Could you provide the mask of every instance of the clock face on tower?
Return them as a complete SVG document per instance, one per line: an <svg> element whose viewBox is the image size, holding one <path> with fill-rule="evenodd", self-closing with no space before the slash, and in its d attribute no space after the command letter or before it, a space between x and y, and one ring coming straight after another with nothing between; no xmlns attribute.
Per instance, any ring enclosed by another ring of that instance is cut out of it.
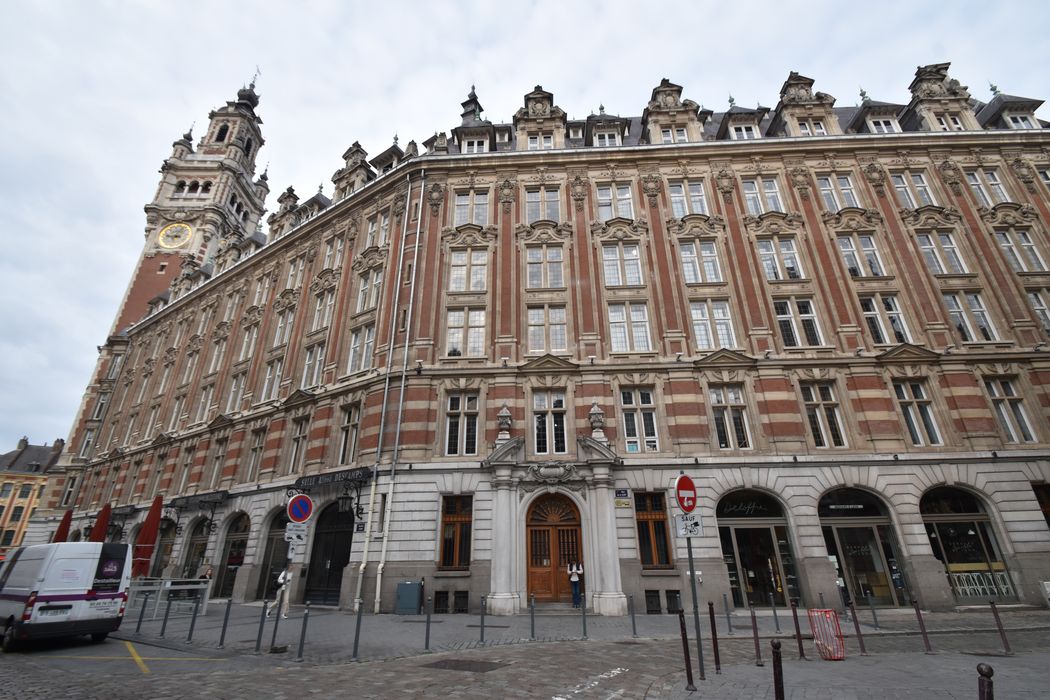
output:
<svg viewBox="0 0 1050 700"><path fill-rule="evenodd" d="M177 248L185 244L189 239L192 233L192 229L187 223L177 222L165 226L158 234L158 242L161 247L172 249Z"/></svg>

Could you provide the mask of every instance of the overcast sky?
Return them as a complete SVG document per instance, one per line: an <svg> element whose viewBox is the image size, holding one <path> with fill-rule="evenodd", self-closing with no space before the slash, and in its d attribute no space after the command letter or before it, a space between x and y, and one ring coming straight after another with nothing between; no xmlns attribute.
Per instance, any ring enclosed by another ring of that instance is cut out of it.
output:
<svg viewBox="0 0 1050 700"><path fill-rule="evenodd" d="M1006 93L1050 99L1045 60L1050 53L1050 3L928 2L638 2L296 2L294 12L270 2L3 2L0 46L0 243L0 454L13 448L23 434L36 444L65 438L143 243L144 205L154 197L159 167L176 139L195 121L195 142L204 131L208 112L230 100L260 66L258 89L265 142L258 164L269 163L271 212L280 191L292 184L304 200L323 183L327 195L344 149L356 139L374 156L389 146L396 131L402 146L458 125L461 103L473 82L488 119L507 122L532 87L540 83L572 118L584 117L603 103L609 113L638 116L663 76L684 86L684 96L716 111L725 109L730 92L738 104L776 106L780 86L791 69L816 79L815 89L833 94L841 107L856 104L861 86L876 100L906 103L916 65L951 60L951 74L986 101L991 81Z"/></svg>

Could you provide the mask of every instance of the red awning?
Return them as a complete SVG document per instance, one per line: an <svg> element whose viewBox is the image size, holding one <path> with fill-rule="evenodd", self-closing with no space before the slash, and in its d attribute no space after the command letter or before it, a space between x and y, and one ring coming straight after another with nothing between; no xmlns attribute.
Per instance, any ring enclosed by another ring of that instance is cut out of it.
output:
<svg viewBox="0 0 1050 700"><path fill-rule="evenodd" d="M133 550L132 578L148 576L151 559L155 548L163 504L161 496L156 496L136 540Z"/></svg>
<svg viewBox="0 0 1050 700"><path fill-rule="evenodd" d="M54 534L51 541L54 543L61 542L67 542L70 530L73 511L69 508L64 514L57 529Z"/></svg>
<svg viewBox="0 0 1050 700"><path fill-rule="evenodd" d="M98 514L95 522L91 527L90 535L88 541L93 542L105 542L110 522L111 506L107 503Z"/></svg>

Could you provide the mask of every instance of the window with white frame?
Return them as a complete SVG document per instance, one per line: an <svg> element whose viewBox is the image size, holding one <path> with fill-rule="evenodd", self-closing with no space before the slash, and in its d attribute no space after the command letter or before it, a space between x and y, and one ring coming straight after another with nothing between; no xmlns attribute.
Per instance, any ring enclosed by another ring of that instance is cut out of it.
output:
<svg viewBox="0 0 1050 700"><path fill-rule="evenodd" d="M138 414L131 414L128 419L122 445L127 446L131 443L131 438L135 431L135 426L138 418Z"/></svg>
<svg viewBox="0 0 1050 700"><path fill-rule="evenodd" d="M209 327L215 311L214 304L203 309L198 318L198 326L196 332L197 335L204 336ZM146 353L147 356L152 354L152 351Z"/></svg>
<svg viewBox="0 0 1050 700"><path fill-rule="evenodd" d="M445 454L450 456L461 455L476 455L478 451L478 394L470 392L450 393L447 398Z"/></svg>
<svg viewBox="0 0 1050 700"><path fill-rule="evenodd" d="M1023 399L1016 391L1013 379L1009 378L990 378L985 380L985 386L1000 426L1008 443L1035 442L1035 438L1023 404Z"/></svg>
<svg viewBox="0 0 1050 700"><path fill-rule="evenodd" d="M294 315L295 311L294 307L288 307L278 312L277 314L273 347L284 345L290 337L294 320Z"/></svg>
<svg viewBox="0 0 1050 700"><path fill-rule="evenodd" d="M553 136L550 134L534 134L528 136L527 146L527 150L533 151L538 150L546 150L553 149Z"/></svg>
<svg viewBox="0 0 1050 700"><path fill-rule="evenodd" d="M148 440L152 438L155 432L160 406L158 405L154 405L150 409L144 429L144 438Z"/></svg>
<svg viewBox="0 0 1050 700"><path fill-rule="evenodd" d="M283 358L278 358L267 363L264 381L259 401L269 401L277 399L283 371Z"/></svg>
<svg viewBox="0 0 1050 700"><path fill-rule="evenodd" d="M822 119L800 119L798 122L800 134L805 137L812 136L824 136L828 134Z"/></svg>
<svg viewBox="0 0 1050 700"><path fill-rule="evenodd" d="M221 480L226 459L229 440L226 438L216 438L212 457L210 487L215 488Z"/></svg>
<svg viewBox="0 0 1050 700"><path fill-rule="evenodd" d="M527 289L560 288L564 287L563 250L561 244L548 244L536 246L529 246L526 250L527 280Z"/></svg>
<svg viewBox="0 0 1050 700"><path fill-rule="evenodd" d="M901 380L893 382L894 391L906 425L911 443L916 446L941 445L941 440L931 405L931 401L926 388L925 381L919 380Z"/></svg>
<svg viewBox="0 0 1050 700"><path fill-rule="evenodd" d="M173 363L165 363L161 371L160 377L156 391L156 395L163 395L167 390L170 379L173 369Z"/></svg>
<svg viewBox="0 0 1050 700"><path fill-rule="evenodd" d="M214 398L215 384L209 384L202 389L198 405L195 422L200 423L205 422L208 417L210 408Z"/></svg>
<svg viewBox="0 0 1050 700"><path fill-rule="evenodd" d="M602 254L606 286L639 286L643 284L639 245L635 243L616 243L603 245Z"/></svg>
<svg viewBox="0 0 1050 700"><path fill-rule="evenodd" d="M962 131L964 128L962 121L958 115L950 113L941 113L935 115L936 123L940 131Z"/></svg>
<svg viewBox="0 0 1050 700"><path fill-rule="evenodd" d="M807 420L815 447L819 448L832 447L844 447L846 443L842 427L839 410L839 403L837 399L834 384L826 382L817 383L803 383L800 387Z"/></svg>
<svg viewBox="0 0 1050 700"><path fill-rule="evenodd" d="M294 258L289 262L289 266L287 274L286 285L286 289L291 289L298 288L301 284L303 280L305 270L306 258L305 254Z"/></svg>
<svg viewBox="0 0 1050 700"><path fill-rule="evenodd" d="M209 366L208 373L210 374L219 370L225 358L225 354L227 343L227 338L218 338L213 344L211 359Z"/></svg>
<svg viewBox="0 0 1050 700"><path fill-rule="evenodd" d="M1046 187L1050 190L1050 169L1040 169L1038 172L1041 180Z"/></svg>
<svg viewBox="0 0 1050 700"><path fill-rule="evenodd" d="M766 212L780 212L784 211L780 196L776 179L772 177L754 178L742 180L742 184L746 206L749 214L754 216L758 216Z"/></svg>
<svg viewBox="0 0 1050 700"><path fill-rule="evenodd" d="M1006 258L1009 265L1016 272L1045 272L1047 268L1029 231L1022 229L1008 228L1010 229L999 229L994 232L995 237Z"/></svg>
<svg viewBox="0 0 1050 700"><path fill-rule="evenodd" d="M744 397L743 384L712 384L709 388L709 394L717 443L719 448L724 450L735 449L746 449L752 447L747 416L747 408Z"/></svg>
<svg viewBox="0 0 1050 700"><path fill-rule="evenodd" d="M611 147L619 145L619 134L615 131L601 131L595 133L593 139L594 145L600 147Z"/></svg>
<svg viewBox="0 0 1050 700"><path fill-rule="evenodd" d="M302 378L301 387L306 388L313 387L321 384L323 380L323 373L325 361L325 351L326 347L325 343L318 343L307 348L306 353Z"/></svg>
<svg viewBox="0 0 1050 700"><path fill-rule="evenodd" d="M333 317L335 302L335 288L333 287L321 291L314 295L314 313L312 323L311 330L315 331L329 326Z"/></svg>
<svg viewBox="0 0 1050 700"><path fill-rule="evenodd" d="M174 401L169 423L168 428L168 432L172 432L176 431L180 423L182 415L184 410L186 397L185 395L177 395Z"/></svg>
<svg viewBox="0 0 1050 700"><path fill-rule="evenodd" d="M449 292L480 292L486 290L487 282L487 264L489 253L487 249L476 249L452 250L450 254Z"/></svg>
<svg viewBox="0 0 1050 700"><path fill-rule="evenodd" d="M96 432L96 430L92 428L87 428L82 439L80 452L79 452L78 457L82 459L86 459L90 458L94 444Z"/></svg>
<svg viewBox="0 0 1050 700"><path fill-rule="evenodd" d="M832 213L847 207L859 207L860 203L856 195L851 178L847 175L829 175L816 177L818 186L825 208Z"/></svg>
<svg viewBox="0 0 1050 700"><path fill-rule="evenodd" d="M351 463L355 455L359 429L360 408L359 404L352 404L341 407L339 454L338 464L343 465Z"/></svg>
<svg viewBox="0 0 1050 700"><path fill-rule="evenodd" d="M996 170L992 169L968 171L965 176L980 206L991 207L998 203L1010 201Z"/></svg>
<svg viewBox="0 0 1050 700"><path fill-rule="evenodd" d="M358 285L358 293L355 313L358 313L375 308L378 304L381 290L383 269L379 268L367 270L359 276Z"/></svg>
<svg viewBox="0 0 1050 700"><path fill-rule="evenodd" d="M874 234L850 234L838 236L837 241L846 269L851 277L866 277L871 276L880 277L886 275L876 244Z"/></svg>
<svg viewBox="0 0 1050 700"><path fill-rule="evenodd" d="M351 335L350 352L347 372L352 373L371 368L372 364L372 356L374 344L375 327L373 323L353 330Z"/></svg>
<svg viewBox="0 0 1050 700"><path fill-rule="evenodd" d="M60 503L60 507L65 507L70 505L76 492L76 489L79 482L79 477L74 474L67 476L65 487Z"/></svg>
<svg viewBox="0 0 1050 700"><path fill-rule="evenodd" d="M470 154L473 153L481 153L488 151L487 143L488 145L487 139L468 139L463 142L462 152Z"/></svg>
<svg viewBox="0 0 1050 700"><path fill-rule="evenodd" d="M266 300L269 287L269 275L264 275L256 279L253 297L253 306L261 306Z"/></svg>
<svg viewBox="0 0 1050 700"><path fill-rule="evenodd" d="M249 483L255 480L258 474L261 465L264 448L266 429L256 429L251 432L248 454L248 458L245 464L245 472L241 480L244 483Z"/></svg>
<svg viewBox="0 0 1050 700"><path fill-rule="evenodd" d="M667 128L661 129L661 141L663 144L682 143L688 142L687 130L683 127L676 127L674 128Z"/></svg>
<svg viewBox="0 0 1050 700"><path fill-rule="evenodd" d="M813 302L810 298L791 298L774 300L773 304L779 330L785 347L818 346L822 344L820 331Z"/></svg>
<svg viewBox="0 0 1050 700"><path fill-rule="evenodd" d="M963 274L967 272L967 268L952 235L946 232L917 233L916 239L927 267L932 274Z"/></svg>
<svg viewBox="0 0 1050 700"><path fill-rule="evenodd" d="M732 140L753 140L759 138L759 133L757 127L751 124L742 124L732 126L729 133Z"/></svg>
<svg viewBox="0 0 1050 700"><path fill-rule="evenodd" d="M943 294L943 299L948 311L951 323L957 330L961 339L965 342L995 341L998 337L979 293L973 292L958 293L952 292Z"/></svg>
<svg viewBox="0 0 1050 700"><path fill-rule="evenodd" d="M247 372L240 372L232 376L225 413L229 414L240 410L241 403L246 385Z"/></svg>
<svg viewBox="0 0 1050 700"><path fill-rule="evenodd" d="M761 264L767 280L774 281L789 279L801 279L804 275L799 256L796 249L796 243L793 237L776 237L757 239L756 244Z"/></svg>
<svg viewBox="0 0 1050 700"><path fill-rule="evenodd" d="M555 186L526 189L526 218L529 225L540 220L559 221L560 216L559 205L559 189Z"/></svg>
<svg viewBox="0 0 1050 700"><path fill-rule="evenodd" d="M536 454L563 454L567 452L566 404L565 393L561 391L537 391L533 393L534 449Z"/></svg>
<svg viewBox="0 0 1050 700"><path fill-rule="evenodd" d="M690 309L692 324L697 350L712 350L720 348L736 348L735 336L731 318L729 302L725 300L704 300L690 302Z"/></svg>
<svg viewBox="0 0 1050 700"><path fill-rule="evenodd" d="M615 353L636 352L647 352L652 349L650 341L647 308L646 303L618 303L609 305L610 343L611 351Z"/></svg>
<svg viewBox="0 0 1050 700"><path fill-rule="evenodd" d="M868 120L869 128L872 133L886 134L889 133L899 133L900 129L895 118L873 118Z"/></svg>
<svg viewBox="0 0 1050 700"><path fill-rule="evenodd" d="M656 413L653 390L649 388L627 388L620 391L624 436L626 452L631 453L659 451L658 445Z"/></svg>
<svg viewBox="0 0 1050 700"><path fill-rule="evenodd" d="M708 240L691 241L680 241L679 247L682 261L684 278L687 284L718 283L723 282L716 243Z"/></svg>
<svg viewBox="0 0 1050 700"><path fill-rule="evenodd" d="M484 356L485 327L486 313L485 309L467 308L461 309L450 309L447 313L447 356L455 356L478 357Z"/></svg>
<svg viewBox="0 0 1050 700"><path fill-rule="evenodd" d="M600 221L606 221L615 217L633 218L633 203L630 184L610 184L608 185L598 185L597 189L598 213Z"/></svg>
<svg viewBox="0 0 1050 700"><path fill-rule="evenodd" d="M252 357L256 345L258 341L260 327L257 322L246 327L243 336L241 349L238 361L243 361Z"/></svg>
<svg viewBox="0 0 1050 700"><path fill-rule="evenodd" d="M106 377L108 379L116 379L119 373L123 358L123 354L115 354L111 358ZM177 328L181 329L183 324L179 324ZM178 343L178 339L176 339L176 346Z"/></svg>
<svg viewBox="0 0 1050 700"><path fill-rule="evenodd" d="M544 305L527 308L528 340L528 352L532 353L555 352L564 352L567 348L567 319L565 306L557 305Z"/></svg>
<svg viewBox="0 0 1050 700"><path fill-rule="evenodd" d="M486 226L489 221L488 205L489 201L488 191L473 191L457 192L455 196L455 204L454 225L458 226L470 223L480 226Z"/></svg>
<svg viewBox="0 0 1050 700"><path fill-rule="evenodd" d="M694 181L690 182L679 181L669 183L669 193L673 217L680 219L689 214L708 215L708 207L703 182Z"/></svg>
<svg viewBox="0 0 1050 700"><path fill-rule="evenodd" d="M863 314L870 333L875 344L903 343L910 342L902 310L895 295L877 293L870 296L860 296L860 303Z"/></svg>
<svg viewBox="0 0 1050 700"><path fill-rule="evenodd" d="M309 417L303 417L294 420L292 424L292 433L288 463L288 469L286 473L292 474L299 473L302 469L304 463L307 446L309 423Z"/></svg>
<svg viewBox="0 0 1050 700"><path fill-rule="evenodd" d="M1037 128L1031 116L1024 114L1012 114L1007 116L1007 122L1012 129L1033 129Z"/></svg>
<svg viewBox="0 0 1050 700"><path fill-rule="evenodd" d="M1027 296L1030 304L1046 333L1050 334L1050 292L1045 289L1028 289Z"/></svg>
<svg viewBox="0 0 1050 700"><path fill-rule="evenodd" d="M893 173L890 177L900 206L913 210L916 206L937 205L922 173Z"/></svg>
<svg viewBox="0 0 1050 700"><path fill-rule="evenodd" d="M91 418L93 420L99 420L103 418L111 396L111 392L99 392L97 400Z"/></svg>
<svg viewBox="0 0 1050 700"><path fill-rule="evenodd" d="M342 236L334 236L329 238L325 242L325 249L322 269L334 269L341 265L343 258L345 241Z"/></svg>

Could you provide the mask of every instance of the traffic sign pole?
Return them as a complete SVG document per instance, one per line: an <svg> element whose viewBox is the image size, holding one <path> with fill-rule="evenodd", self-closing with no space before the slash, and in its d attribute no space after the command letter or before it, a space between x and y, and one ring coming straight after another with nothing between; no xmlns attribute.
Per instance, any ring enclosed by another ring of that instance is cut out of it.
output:
<svg viewBox="0 0 1050 700"><path fill-rule="evenodd" d="M694 565L694 561L691 537L686 537L687 544L688 560L690 572L690 586L692 598L693 613L695 630L697 641L698 656L699 668L698 666L700 680L705 680L705 673L703 647L701 633L699 610L698 606L696 586L696 573Z"/></svg>

